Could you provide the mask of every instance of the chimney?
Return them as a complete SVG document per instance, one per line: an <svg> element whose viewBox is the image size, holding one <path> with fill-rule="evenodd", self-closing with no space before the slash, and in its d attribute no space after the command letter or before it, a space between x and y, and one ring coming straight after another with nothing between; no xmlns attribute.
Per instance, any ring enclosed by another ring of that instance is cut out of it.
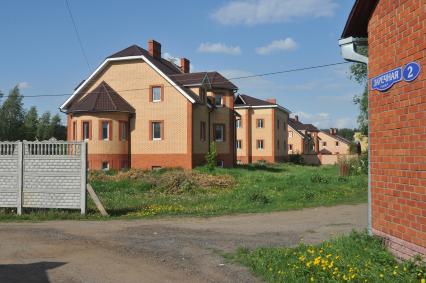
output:
<svg viewBox="0 0 426 283"><path fill-rule="evenodd" d="M157 59L161 59L161 45L160 43L152 39L148 41L148 51L152 57L156 58Z"/></svg>
<svg viewBox="0 0 426 283"><path fill-rule="evenodd" d="M299 121L299 116L297 115L295 115L295 119L298 123Z"/></svg>
<svg viewBox="0 0 426 283"><path fill-rule="evenodd" d="M333 135L337 135L337 128L330 128L330 134Z"/></svg>
<svg viewBox="0 0 426 283"><path fill-rule="evenodd" d="M274 98L269 98L265 100L268 102L274 104L276 104L276 99Z"/></svg>
<svg viewBox="0 0 426 283"><path fill-rule="evenodd" d="M180 59L181 63L181 69L183 73L190 73L190 61L186 58L182 58Z"/></svg>

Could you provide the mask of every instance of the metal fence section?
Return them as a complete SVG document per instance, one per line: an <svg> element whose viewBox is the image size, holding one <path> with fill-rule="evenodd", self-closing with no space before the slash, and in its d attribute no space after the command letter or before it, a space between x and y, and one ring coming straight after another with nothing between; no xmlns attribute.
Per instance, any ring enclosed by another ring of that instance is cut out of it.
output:
<svg viewBox="0 0 426 283"><path fill-rule="evenodd" d="M82 214L86 212L86 174L87 146L85 142L64 142L60 141L32 142L23 141L25 142L6 143L8 142L0 143L0 207L16 207L19 215L23 207L34 208L53 208L80 209Z"/></svg>

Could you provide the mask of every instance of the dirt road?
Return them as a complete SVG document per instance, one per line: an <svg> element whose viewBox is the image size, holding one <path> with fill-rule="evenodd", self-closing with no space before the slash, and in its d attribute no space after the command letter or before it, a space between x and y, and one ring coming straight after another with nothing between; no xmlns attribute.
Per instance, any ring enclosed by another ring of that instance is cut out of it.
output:
<svg viewBox="0 0 426 283"><path fill-rule="evenodd" d="M23 282L28 283L39 282L43 283L52 282L185 282L259 282L246 269L237 265L225 263L219 252L229 252L240 246L254 247L265 246L290 246L298 244L301 238L308 243L316 243L329 238L332 234L346 233L354 229L365 229L367 221L367 204L317 208L296 211L261 214L250 214L209 218L172 218L156 220L118 221L93 222L77 221L65 221L34 223L10 223L0 224L0 282Z"/></svg>

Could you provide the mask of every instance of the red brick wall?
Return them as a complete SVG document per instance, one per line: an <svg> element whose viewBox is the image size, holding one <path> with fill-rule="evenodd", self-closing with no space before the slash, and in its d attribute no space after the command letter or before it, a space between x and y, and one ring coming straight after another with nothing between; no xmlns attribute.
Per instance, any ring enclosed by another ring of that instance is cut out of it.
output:
<svg viewBox="0 0 426 283"><path fill-rule="evenodd" d="M412 61L418 62L423 69L419 77L412 83L399 82L386 92L370 91L369 96L371 163L372 210L372 227L374 232L386 238L391 248L402 257L407 257L417 253L425 253L426 241L426 82L425 78L426 66L426 8L424 0L381 0L378 5L369 23L369 77L372 78L387 71L404 65Z"/></svg>

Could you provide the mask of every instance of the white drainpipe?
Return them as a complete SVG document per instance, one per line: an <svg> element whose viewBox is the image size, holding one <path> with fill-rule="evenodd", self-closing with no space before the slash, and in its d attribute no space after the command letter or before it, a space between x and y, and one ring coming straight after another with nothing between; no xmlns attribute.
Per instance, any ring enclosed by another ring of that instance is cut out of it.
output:
<svg viewBox="0 0 426 283"><path fill-rule="evenodd" d="M346 60L351 62L368 64L368 57L360 54L356 52L356 46L368 46L368 38L359 38L349 37L345 38L339 40L339 46L341 47L342 57ZM371 198L371 181L370 158L371 154L370 147L370 140L369 138L368 147L368 155L369 159L368 170L368 233L372 236L372 219ZM370 119L368 122L368 136L370 139Z"/></svg>

